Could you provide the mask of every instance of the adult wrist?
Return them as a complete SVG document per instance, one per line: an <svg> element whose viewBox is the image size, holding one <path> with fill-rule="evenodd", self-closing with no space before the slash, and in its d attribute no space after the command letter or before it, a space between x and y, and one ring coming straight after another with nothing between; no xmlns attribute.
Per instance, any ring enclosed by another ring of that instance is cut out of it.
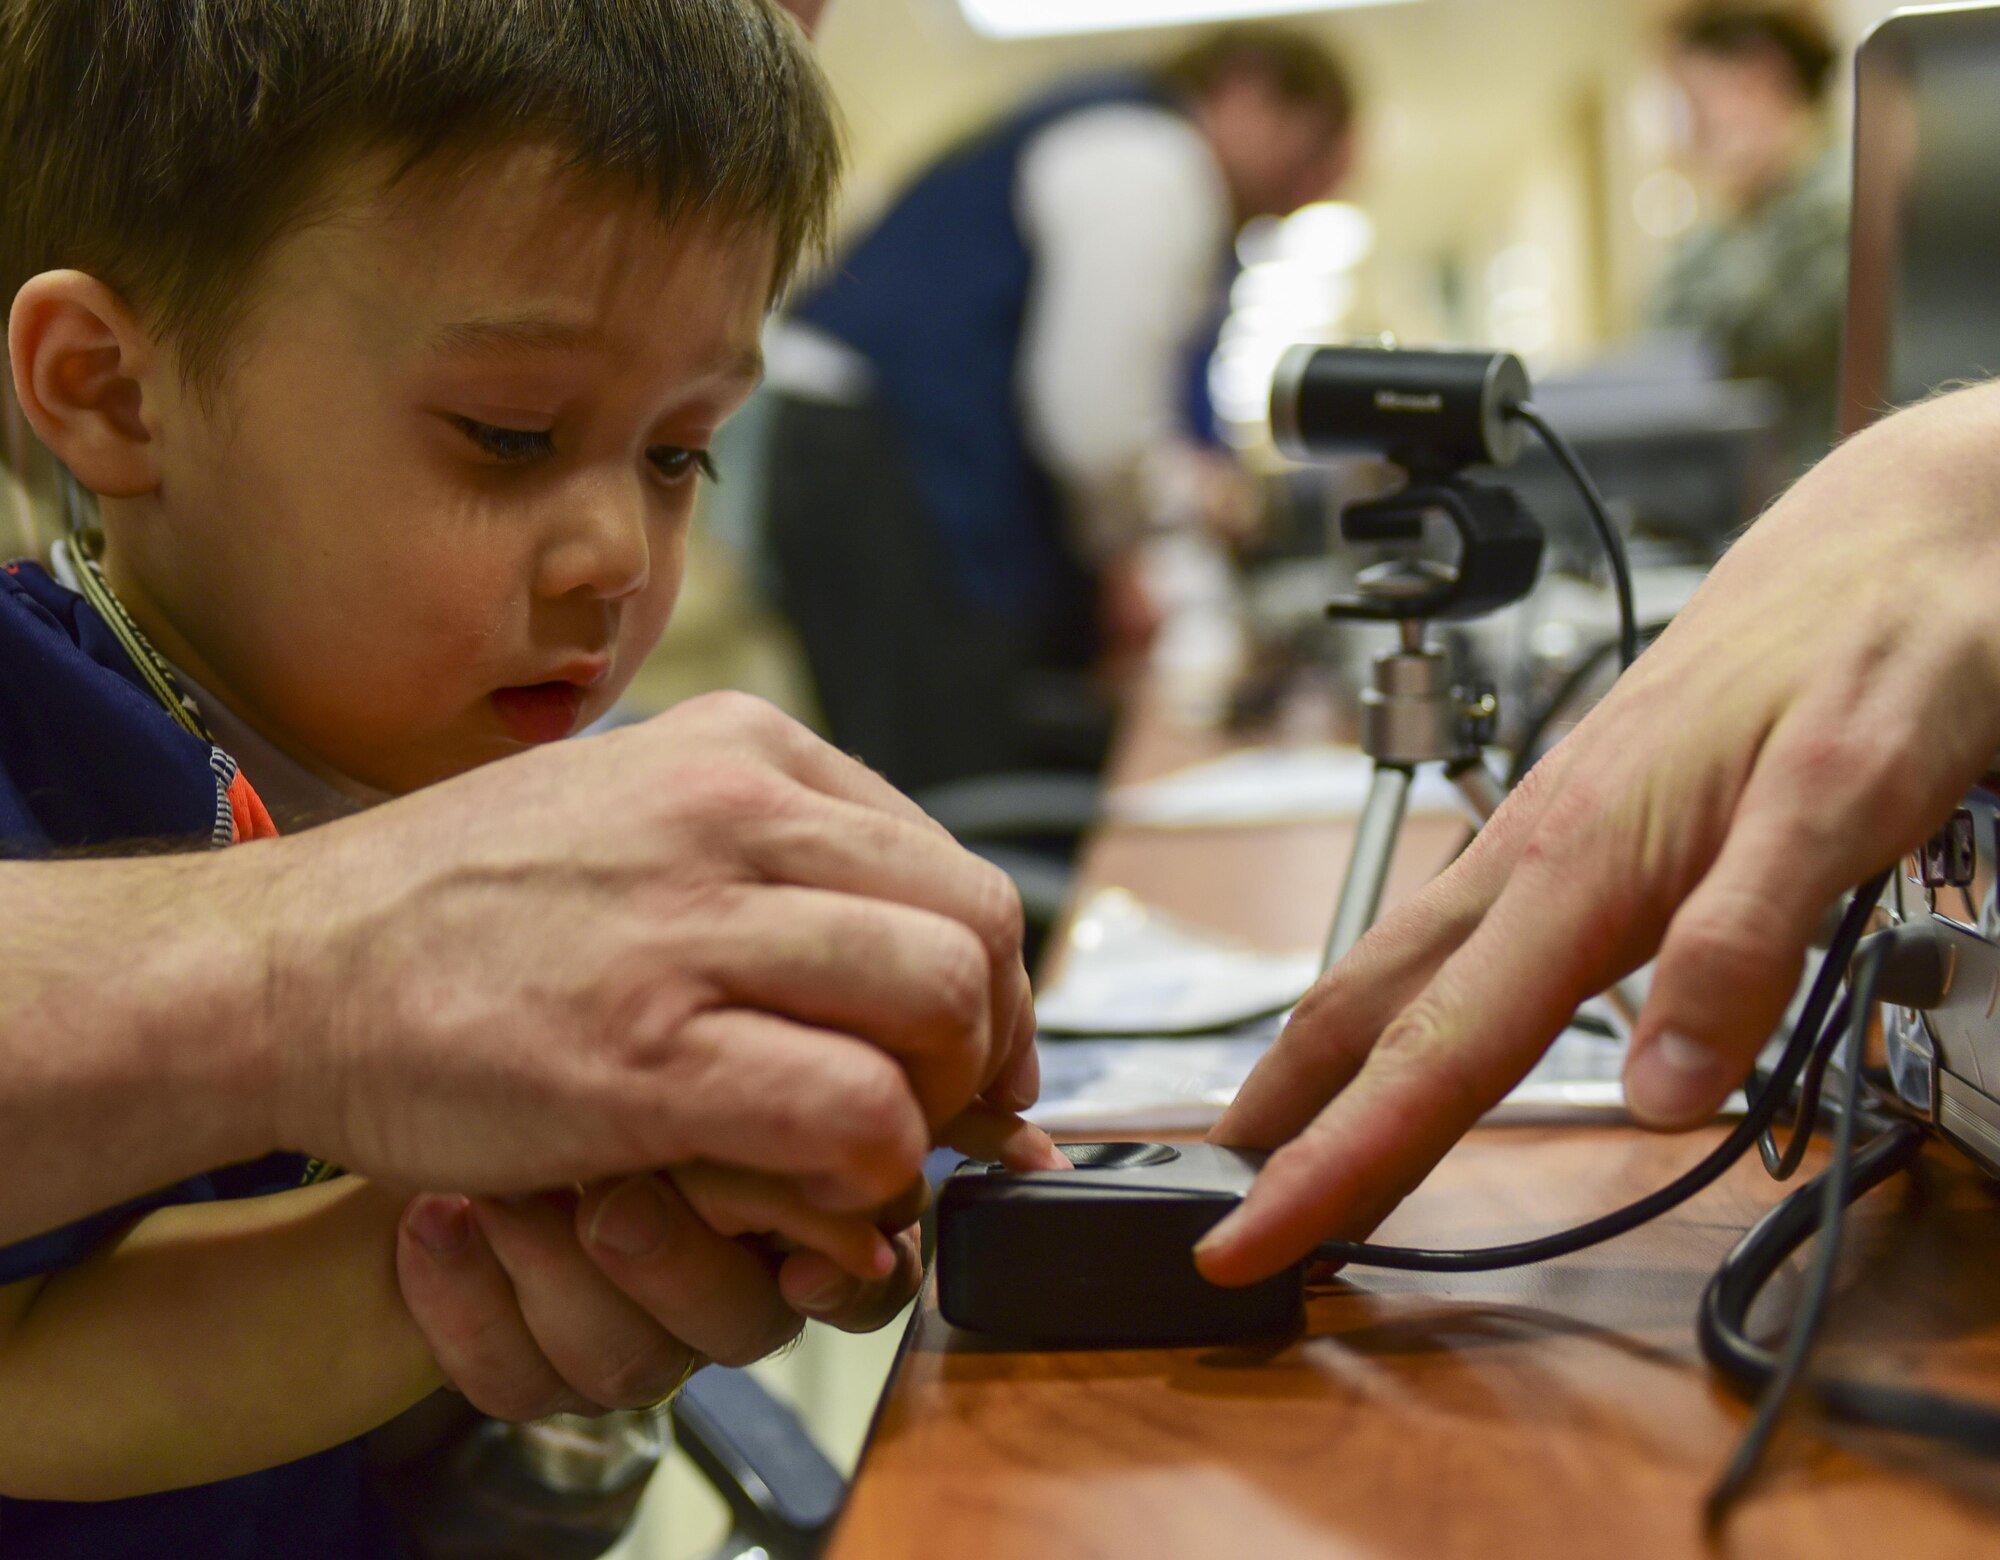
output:
<svg viewBox="0 0 2000 1560"><path fill-rule="evenodd" d="M234 847L214 859L227 867L229 881L214 899L229 924L210 932L230 948L229 965L211 993L230 1028L228 1088L243 1119L255 1125L259 1152L282 1149L340 1158L344 1151L333 1116L336 1109L324 1061L333 1044L341 979L343 914L337 871L327 863L326 829L307 834Z"/></svg>
<svg viewBox="0 0 2000 1560"><path fill-rule="evenodd" d="M177 859L190 878L149 943L151 951L138 994L155 993L156 1033L149 1037L157 1075L202 1114L201 1138L212 1163L227 1163L290 1146L279 1128L280 1048L290 1013L277 977L280 912L289 845L274 842L236 847L221 853Z"/></svg>

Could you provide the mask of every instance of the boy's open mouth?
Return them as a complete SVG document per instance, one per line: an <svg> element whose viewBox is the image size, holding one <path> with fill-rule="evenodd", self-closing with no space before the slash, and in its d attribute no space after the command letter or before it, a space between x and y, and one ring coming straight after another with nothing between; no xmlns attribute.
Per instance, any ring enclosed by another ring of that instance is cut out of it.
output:
<svg viewBox="0 0 2000 1560"><path fill-rule="evenodd" d="M570 736L576 726L586 692L584 687L572 681L552 681L537 684L502 688L491 695L491 703L510 736L525 743L537 744L557 741Z"/></svg>

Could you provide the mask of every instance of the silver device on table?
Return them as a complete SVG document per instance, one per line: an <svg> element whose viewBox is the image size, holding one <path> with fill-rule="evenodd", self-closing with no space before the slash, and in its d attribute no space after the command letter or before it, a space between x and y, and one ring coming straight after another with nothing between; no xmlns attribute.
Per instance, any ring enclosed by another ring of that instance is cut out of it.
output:
<svg viewBox="0 0 2000 1560"><path fill-rule="evenodd" d="M1889 411L1959 382L2000 376L2000 120L2000 4L1926 6L1896 13L1870 33L1857 54L1854 189L1847 332L1841 401L1843 432L1855 433ZM2000 1177L2000 947L1992 914L1978 915L1969 893L1981 858L1990 866L1996 853L1994 816L1965 811L1932 841L1913 873L1895 884L1892 911L1901 920L1930 923L1944 996L1929 1010L1892 1009L1886 1033L1891 1071L1902 1099L1987 1172Z"/></svg>

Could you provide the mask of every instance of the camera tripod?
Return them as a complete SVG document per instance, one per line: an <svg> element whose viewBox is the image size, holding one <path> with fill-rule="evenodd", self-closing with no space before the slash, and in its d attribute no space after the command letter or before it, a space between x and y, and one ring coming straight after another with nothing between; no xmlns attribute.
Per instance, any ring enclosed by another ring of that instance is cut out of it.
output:
<svg viewBox="0 0 2000 1560"><path fill-rule="evenodd" d="M1447 653L1429 642L1424 619L1399 619L1403 643L1398 650L1375 657L1373 683L1362 695L1362 747L1375 764L1321 966L1328 969L1355 945L1375 919L1419 764L1440 763L1481 825L1497 808L1505 793L1483 758L1483 748L1491 739L1498 710L1497 696L1489 684L1454 684ZM1366 571L1359 589L1388 598L1407 587L1403 572L1420 567L1398 563Z"/></svg>
<svg viewBox="0 0 2000 1560"><path fill-rule="evenodd" d="M1454 682L1448 653L1428 641L1429 624L1481 617L1525 596L1535 583L1543 546L1543 530L1510 489L1479 484L1456 475L1413 485L1389 497L1351 506L1340 517L1342 536L1351 543L1418 541L1426 515L1443 515L1460 535L1456 563L1405 557L1374 565L1359 574L1356 595L1329 603L1329 617L1398 624L1401 647L1374 659L1372 685L1362 694L1362 746L1375 764L1321 966L1328 969L1355 945L1375 920L1418 766L1441 763L1481 827L1504 800L1505 789L1485 763L1484 750L1497 729L1498 693L1482 681ZM1636 1020L1639 1002L1623 982L1606 990L1603 997L1629 1026Z"/></svg>
<svg viewBox="0 0 2000 1560"><path fill-rule="evenodd" d="M1535 582L1543 547L1543 531L1511 491L1450 474L1344 510L1339 521L1343 539L1351 543L1413 542L1422 538L1425 516L1442 515L1458 533L1460 548L1455 563L1401 557L1361 571L1355 596L1331 602L1327 614L1337 618L1397 623L1401 647L1374 659L1372 685L1362 694L1362 746L1375 765L1322 963L1328 968L1351 949L1375 920L1417 768L1425 763L1440 763L1482 825L1505 794L1482 756L1494 733L1499 702L1491 685L1455 683L1447 653L1428 639L1431 622L1481 617L1525 596Z"/></svg>

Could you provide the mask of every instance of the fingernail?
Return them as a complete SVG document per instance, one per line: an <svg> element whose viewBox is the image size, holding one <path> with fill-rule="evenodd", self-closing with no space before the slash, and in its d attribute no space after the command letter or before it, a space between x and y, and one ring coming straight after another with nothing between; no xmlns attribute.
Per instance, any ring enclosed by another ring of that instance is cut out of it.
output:
<svg viewBox="0 0 2000 1560"><path fill-rule="evenodd" d="M870 1258L868 1266L872 1275L878 1279L887 1277L896 1268L897 1256L893 1247L886 1239L878 1243Z"/></svg>
<svg viewBox="0 0 2000 1560"><path fill-rule="evenodd" d="M606 1195L591 1221L588 1240L626 1258L640 1258L660 1248L670 1232L666 1211L649 1176L637 1176L626 1181Z"/></svg>
<svg viewBox="0 0 2000 1560"><path fill-rule="evenodd" d="M1626 1085L1628 1107L1641 1118L1675 1123L1712 1111L1727 1090L1729 1080L1726 1066L1711 1050L1683 1035L1671 1031L1661 1033L1652 1044L1636 1052L1628 1069Z"/></svg>
<svg viewBox="0 0 2000 1560"><path fill-rule="evenodd" d="M822 1316L839 1312L851 1303L857 1290L856 1282L845 1275L838 1275L806 1293L798 1302L798 1309L808 1315Z"/></svg>
<svg viewBox="0 0 2000 1560"><path fill-rule="evenodd" d="M468 1207L464 1200L438 1197L419 1198L409 1211L408 1222L413 1235L428 1252L441 1257L456 1255L465 1248L470 1238L471 1226Z"/></svg>

